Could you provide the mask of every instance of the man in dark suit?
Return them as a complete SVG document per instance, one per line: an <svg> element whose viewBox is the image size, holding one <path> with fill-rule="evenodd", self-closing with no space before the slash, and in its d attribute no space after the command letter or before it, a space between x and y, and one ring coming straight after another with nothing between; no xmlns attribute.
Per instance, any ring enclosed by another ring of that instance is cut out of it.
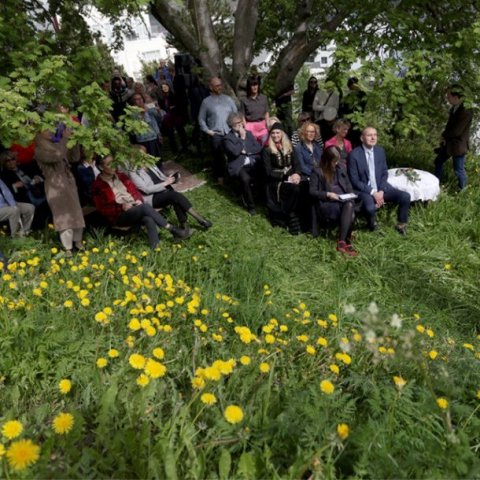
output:
<svg viewBox="0 0 480 480"><path fill-rule="evenodd" d="M386 201L398 204L398 209L396 231L405 236L410 204L410 197L409 193L401 191L388 184L388 170L384 148L377 146L377 130L372 127L366 127L362 132L361 139L362 145L355 148L350 154L348 162L348 173L355 192L362 201L362 208L367 218L369 228L373 231L377 229L376 214L377 210L383 206Z"/></svg>
<svg viewBox="0 0 480 480"><path fill-rule="evenodd" d="M258 176L258 161L262 146L255 139L251 132L245 130L245 119L241 114L235 113L231 113L228 118L227 122L231 129L229 133L223 137L223 148L228 161L227 168L228 174L239 182L243 200L248 211L252 216L256 213L251 183Z"/></svg>
<svg viewBox="0 0 480 480"><path fill-rule="evenodd" d="M464 97L461 85L455 84L451 85L447 93L447 102L452 105L447 123L442 135L437 157L435 160L435 174L441 182L443 174L443 166L448 159L452 156L455 175L457 176L459 188L462 189L466 187L467 183L467 177L465 169L465 154L468 152L470 128L472 121L472 112L464 107L463 103Z"/></svg>

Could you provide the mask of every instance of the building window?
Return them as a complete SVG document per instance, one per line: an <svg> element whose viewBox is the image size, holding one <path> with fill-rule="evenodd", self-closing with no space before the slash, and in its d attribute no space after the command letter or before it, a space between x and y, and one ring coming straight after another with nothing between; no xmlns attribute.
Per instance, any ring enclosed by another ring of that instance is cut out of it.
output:
<svg viewBox="0 0 480 480"><path fill-rule="evenodd" d="M321 59L321 64L324 65L328 64L328 57L324 56L322 56Z"/></svg>

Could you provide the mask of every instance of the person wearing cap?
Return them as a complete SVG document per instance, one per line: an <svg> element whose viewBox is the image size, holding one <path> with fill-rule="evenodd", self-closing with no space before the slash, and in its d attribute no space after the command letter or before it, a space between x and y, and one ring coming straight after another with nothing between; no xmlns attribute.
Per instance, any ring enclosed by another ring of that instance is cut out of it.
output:
<svg viewBox="0 0 480 480"><path fill-rule="evenodd" d="M276 122L271 127L267 145L262 152L262 160L266 178L266 194L267 206L272 223L276 225L287 227L292 234L300 234L300 221L297 212L300 194L301 170L299 162L295 154L291 143L281 123Z"/></svg>
<svg viewBox="0 0 480 480"><path fill-rule="evenodd" d="M454 84L449 87L446 97L448 102L451 106L448 120L444 130L441 136L440 147L436 150L437 154L435 161L435 176L441 181L443 177L443 167L447 160L452 156L454 170L460 190L464 189L467 184L467 176L465 168L465 156L469 148L469 141L470 129L473 115L471 110L465 108L464 103L464 96L462 87L458 84Z"/></svg>
<svg viewBox="0 0 480 480"><path fill-rule="evenodd" d="M240 100L240 112L244 115L246 122L245 128L251 132L260 145L264 145L268 137L267 123L269 118L269 109L267 97L260 92L260 77L256 75L248 77L247 82L247 95Z"/></svg>
<svg viewBox="0 0 480 480"><path fill-rule="evenodd" d="M232 98L223 93L223 85L222 80L218 77L214 77L210 79L209 85L211 94L203 100L199 110L198 119L200 129L210 137L213 157L213 173L219 184L223 185L223 180L225 172L225 161L222 144L223 138L230 130L227 120L229 114L237 112L237 108Z"/></svg>

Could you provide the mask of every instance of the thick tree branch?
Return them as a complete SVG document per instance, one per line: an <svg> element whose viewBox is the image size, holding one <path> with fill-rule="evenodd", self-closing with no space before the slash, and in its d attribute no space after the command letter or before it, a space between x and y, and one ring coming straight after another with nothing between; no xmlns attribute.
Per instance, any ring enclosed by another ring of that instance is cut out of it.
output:
<svg viewBox="0 0 480 480"><path fill-rule="evenodd" d="M168 0L156 0L150 3L150 12L167 30L177 40L184 46L185 50L195 56L199 56L200 45L194 35L193 36L188 24L185 23L185 19L188 18L188 13L179 3Z"/></svg>
<svg viewBox="0 0 480 480"><path fill-rule="evenodd" d="M225 69L223 63L223 56L216 37L207 0L192 0L192 18L197 29L198 38L197 39L200 49L199 56L203 65L207 70L210 75L214 75L225 76Z"/></svg>

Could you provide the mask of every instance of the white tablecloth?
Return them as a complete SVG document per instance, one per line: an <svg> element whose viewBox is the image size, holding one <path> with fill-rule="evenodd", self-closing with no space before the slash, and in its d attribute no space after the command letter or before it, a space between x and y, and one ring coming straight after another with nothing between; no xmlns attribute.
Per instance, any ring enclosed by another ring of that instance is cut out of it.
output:
<svg viewBox="0 0 480 480"><path fill-rule="evenodd" d="M388 170L388 183L398 189L409 193L411 197L411 201L415 201L419 200L424 201L430 200L435 201L438 197L440 193L439 179L429 172L414 169L419 178L417 181L413 182L404 174L397 175L397 171L402 169L393 168Z"/></svg>

